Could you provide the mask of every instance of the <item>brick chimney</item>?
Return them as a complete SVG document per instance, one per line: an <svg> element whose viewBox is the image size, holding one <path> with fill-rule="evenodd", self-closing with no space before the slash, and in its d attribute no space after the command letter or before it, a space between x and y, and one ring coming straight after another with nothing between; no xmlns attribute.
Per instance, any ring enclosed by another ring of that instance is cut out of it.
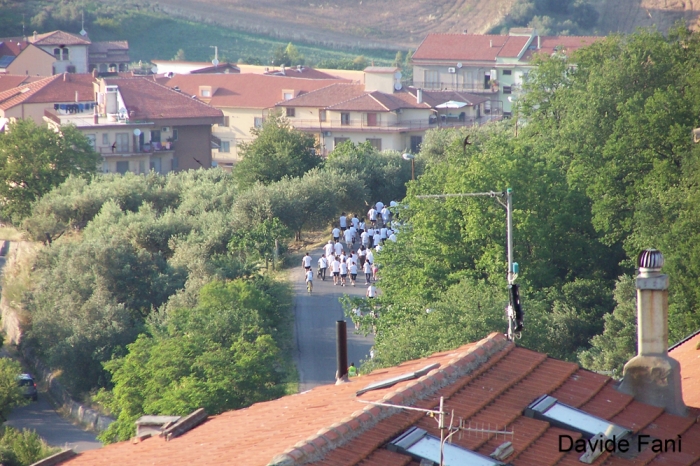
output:
<svg viewBox="0 0 700 466"><path fill-rule="evenodd" d="M636 279L637 304L638 354L624 366L623 379L619 390L632 396L640 402L664 408L668 413L682 416L686 415L687 410L682 397L680 366L676 360L668 356L668 276L660 273L664 260L663 255L656 249L648 249L641 252L638 259L639 273Z"/></svg>

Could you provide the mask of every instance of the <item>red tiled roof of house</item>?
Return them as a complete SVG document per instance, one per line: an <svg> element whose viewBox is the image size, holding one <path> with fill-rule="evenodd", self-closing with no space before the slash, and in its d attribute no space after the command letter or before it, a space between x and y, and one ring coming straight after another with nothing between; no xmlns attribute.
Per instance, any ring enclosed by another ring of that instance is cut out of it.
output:
<svg viewBox="0 0 700 466"><path fill-rule="evenodd" d="M338 79L338 77L332 75L309 67L289 67L291 68L279 69L269 71L263 74L271 76L276 76L299 77L309 79Z"/></svg>
<svg viewBox="0 0 700 466"><path fill-rule="evenodd" d="M529 60L535 54L542 53L550 55L556 51L554 50L560 50L566 53L570 53L582 47L590 45L597 41L604 39L604 37L592 36L540 36L539 49L528 50L523 56L523 60ZM532 43L537 43L535 39Z"/></svg>
<svg viewBox="0 0 700 466"><path fill-rule="evenodd" d="M488 97L471 94L463 92L453 91L431 90L423 90L423 100L433 108L439 105L449 101L464 102L471 106L479 105L490 100ZM415 94L415 90L412 90L413 94Z"/></svg>
<svg viewBox="0 0 700 466"><path fill-rule="evenodd" d="M35 40L32 35L28 37L28 41L36 45L88 45L92 42L86 37L58 30L42 34L38 34Z"/></svg>
<svg viewBox="0 0 700 466"><path fill-rule="evenodd" d="M128 41L101 41L99 42L92 42L88 49L90 53L106 53L111 51L128 52L129 48Z"/></svg>
<svg viewBox="0 0 700 466"><path fill-rule="evenodd" d="M308 79L277 76L270 76L243 73L245 74L202 74L176 75L168 81L167 86L171 87L179 87L184 94L199 95L199 86L210 86L216 89L209 102L213 106L219 108L254 108L265 109L274 107L277 102L283 101L283 91L294 91L294 95L301 95L337 83L348 82L341 79L330 80Z"/></svg>
<svg viewBox="0 0 700 466"><path fill-rule="evenodd" d="M700 408L700 330L699 330L669 349L669 355L680 363L681 369L681 379L683 398L686 405L696 408Z"/></svg>
<svg viewBox="0 0 700 466"><path fill-rule="evenodd" d="M364 85L353 83L338 83L330 85L327 84L323 87L286 101L280 101L277 105L283 107L308 107L327 108L359 97L365 95Z"/></svg>
<svg viewBox="0 0 700 466"><path fill-rule="evenodd" d="M189 95L179 92L157 83L151 78L134 77L130 78L104 78L106 85L117 85L130 118L137 120L146 120L168 118L223 118L223 112Z"/></svg>
<svg viewBox="0 0 700 466"><path fill-rule="evenodd" d="M0 93L0 109L6 110L26 101L45 86L58 79L63 75L55 75L53 76L47 77L34 82L23 85L1 92Z"/></svg>
<svg viewBox="0 0 700 466"><path fill-rule="evenodd" d="M227 73L225 74L234 73L240 73L240 69L236 65L229 63L225 63L215 66L214 65L190 71L190 74L212 74Z"/></svg>
<svg viewBox="0 0 700 466"><path fill-rule="evenodd" d="M35 81L41 79L41 78L24 75L18 75L0 74L0 92L1 92L17 87L22 84L24 84Z"/></svg>
<svg viewBox="0 0 700 466"><path fill-rule="evenodd" d="M424 103L418 105L415 95L405 90L390 94L377 91L366 92L362 84L335 84L300 96L296 98L278 103L278 107L316 107L339 111L356 111L383 112L394 111L401 108L407 108L426 109L431 107Z"/></svg>
<svg viewBox="0 0 700 466"><path fill-rule="evenodd" d="M657 453L648 448L635 459L626 459L603 453L593 464L629 466L639 464L689 465L700 464L700 425L697 420L700 410L692 410L687 417L668 415L660 408L642 404L617 391L611 378L581 369L575 364L550 358L545 355L516 346L495 332L477 343L350 379L347 384L319 386L309 391L215 416L196 428L175 439L151 438L136 443L122 442L83 453L62 463L69 466L158 465L177 466L195 464L246 465L290 465L312 464L332 466L352 465L375 466L418 465L417 461L405 455L387 450L384 446L413 426L424 429L430 434L440 437L436 420L420 412L361 403L360 400L436 410L441 396L445 398L445 412L454 412L456 422L509 430L514 452L506 461L518 466L579 465L581 453L558 451L559 435L581 436L575 432L523 415L524 408L545 393L564 403L615 423L636 433L648 434L661 439L673 439L683 435L683 453ZM505 439L489 434L467 434L452 436L452 444L489 456ZM432 364L440 364L416 380L402 381L391 387L368 391L358 396L356 391L374 383L417 371Z"/></svg>
<svg viewBox="0 0 700 466"><path fill-rule="evenodd" d="M27 47L28 42L21 37L11 37L9 38L4 38L0 39L0 56L17 56L23 50Z"/></svg>
<svg viewBox="0 0 700 466"><path fill-rule="evenodd" d="M413 56L413 60L432 60L496 62L497 58L517 58L529 40L529 36L519 35L512 36L498 35L452 34L429 34L419 46ZM538 38L534 37L528 48L520 59L524 61L528 60L536 53L553 53L556 48L562 48L569 52L604 38L591 36L539 36L539 50L538 48Z"/></svg>

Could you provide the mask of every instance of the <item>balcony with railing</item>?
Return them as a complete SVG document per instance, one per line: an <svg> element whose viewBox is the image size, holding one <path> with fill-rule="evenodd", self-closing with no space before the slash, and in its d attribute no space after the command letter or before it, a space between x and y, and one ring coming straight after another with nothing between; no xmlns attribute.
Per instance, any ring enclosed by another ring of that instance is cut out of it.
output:
<svg viewBox="0 0 700 466"><path fill-rule="evenodd" d="M436 128L448 128L479 125L494 120L499 119L503 116L499 114L487 115L476 118L460 114L437 114L427 118L421 119L403 120L396 122L377 121L369 123L366 119L333 120L327 121L296 119L290 119L290 123L298 130L314 132L334 131L365 132L400 132L419 131Z"/></svg>
<svg viewBox="0 0 700 466"><path fill-rule="evenodd" d="M113 147L111 146L104 146L96 147L95 150L102 156L107 158L112 157L132 157L155 156L160 156L169 155L174 153L174 149L160 144L151 144L145 143L141 148L123 147L117 145Z"/></svg>
<svg viewBox="0 0 700 466"><path fill-rule="evenodd" d="M445 90L463 92L473 94L485 94L490 95L498 93L499 88L498 84L495 84L487 86L482 82L460 82L452 80L454 81L413 81L411 85L414 87L429 90Z"/></svg>

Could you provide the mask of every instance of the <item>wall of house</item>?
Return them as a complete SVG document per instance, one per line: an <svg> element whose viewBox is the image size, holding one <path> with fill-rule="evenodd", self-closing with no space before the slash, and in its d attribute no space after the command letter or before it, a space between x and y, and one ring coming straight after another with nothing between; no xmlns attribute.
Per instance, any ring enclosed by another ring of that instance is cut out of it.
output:
<svg viewBox="0 0 700 466"><path fill-rule="evenodd" d="M8 75L9 74L39 76L53 76L53 64L55 60L53 56L48 54L41 49L33 45L30 45L25 49L8 65L7 70Z"/></svg>
<svg viewBox="0 0 700 466"><path fill-rule="evenodd" d="M213 135L223 141L228 141L230 146L230 152L226 153L216 149L212 149L212 156L215 161L227 163L238 161L238 144L245 142L250 142L254 139L250 130L255 126L255 118L263 118L263 110L250 108L219 108L229 120L229 126L219 125L213 125L212 130Z"/></svg>
<svg viewBox="0 0 700 466"><path fill-rule="evenodd" d="M65 60L55 61L54 66L55 73L62 73L68 71L68 66L75 66L75 73L88 73L88 46L84 45L70 45L64 47L69 49L69 60ZM54 50L57 46L41 46L41 48L54 57Z"/></svg>
<svg viewBox="0 0 700 466"><path fill-rule="evenodd" d="M394 88L395 78L394 73L377 73L365 72L365 90L369 92L374 91L378 91L390 94L394 92Z"/></svg>
<svg viewBox="0 0 700 466"><path fill-rule="evenodd" d="M204 168L210 168L212 165L212 160L211 139L212 129L211 125L194 125L192 126L175 126L174 128L178 130L178 140L173 142L173 146L175 151L176 165L174 169L178 171L182 170Z"/></svg>
<svg viewBox="0 0 700 466"><path fill-rule="evenodd" d="M417 135L423 136L425 132L421 131L406 133L400 133L396 132L388 133L374 133L366 131L360 132L338 131L332 131L330 136L321 135L320 142L323 148L328 152L332 151L335 147L335 142L336 138L346 138L356 144L363 143L370 139L381 139L381 151L393 150L402 152L410 147L410 135Z"/></svg>

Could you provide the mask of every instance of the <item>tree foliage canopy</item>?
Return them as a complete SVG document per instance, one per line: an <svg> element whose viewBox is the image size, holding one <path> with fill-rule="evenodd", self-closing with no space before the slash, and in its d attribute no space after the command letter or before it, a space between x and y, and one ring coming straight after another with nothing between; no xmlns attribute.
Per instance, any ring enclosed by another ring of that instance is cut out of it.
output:
<svg viewBox="0 0 700 466"><path fill-rule="evenodd" d="M30 119L23 119L11 124L5 133L0 133L0 177L3 181L0 185L0 215L4 218L17 222L29 215L32 202L38 199L71 175L88 176L96 173L99 156L90 145L86 137L73 126L63 127L60 134L44 126L38 126Z"/></svg>

